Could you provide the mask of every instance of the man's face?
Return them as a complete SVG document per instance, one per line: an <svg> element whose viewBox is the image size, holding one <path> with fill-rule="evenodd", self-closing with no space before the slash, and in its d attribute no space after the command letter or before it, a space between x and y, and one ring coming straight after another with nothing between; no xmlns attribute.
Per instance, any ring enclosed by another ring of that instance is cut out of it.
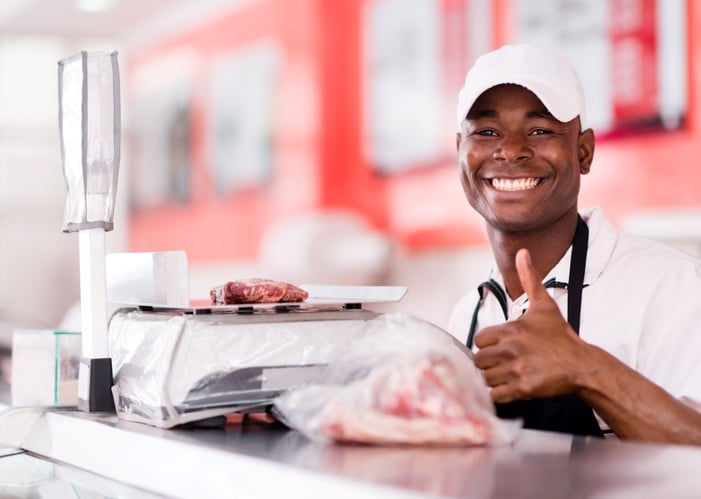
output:
<svg viewBox="0 0 701 499"><path fill-rule="evenodd" d="M576 211L581 174L588 173L594 149L593 131L589 130L580 134L578 117L567 123L557 121L533 93L521 86L508 84L494 87L483 93L471 108L458 139L458 149L461 168L461 180L467 200L493 228L507 232L539 229L550 225L572 210Z"/></svg>

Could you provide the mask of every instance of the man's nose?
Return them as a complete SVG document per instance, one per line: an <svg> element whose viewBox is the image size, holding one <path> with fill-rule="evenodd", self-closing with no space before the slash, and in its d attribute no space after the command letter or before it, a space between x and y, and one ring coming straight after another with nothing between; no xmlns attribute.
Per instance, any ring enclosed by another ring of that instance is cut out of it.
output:
<svg viewBox="0 0 701 499"><path fill-rule="evenodd" d="M505 136L500 142L494 153L494 159L509 162L509 163L521 161L528 159L532 157L532 151L525 138L514 136Z"/></svg>

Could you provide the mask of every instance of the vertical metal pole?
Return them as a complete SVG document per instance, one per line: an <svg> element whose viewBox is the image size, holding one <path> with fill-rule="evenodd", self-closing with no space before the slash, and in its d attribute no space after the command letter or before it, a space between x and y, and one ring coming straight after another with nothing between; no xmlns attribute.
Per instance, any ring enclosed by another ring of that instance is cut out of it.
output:
<svg viewBox="0 0 701 499"><path fill-rule="evenodd" d="M103 227L79 230L80 276L82 334L82 351L79 375L78 405L80 409L90 412L115 412L112 394L112 366L108 351L107 328L107 303L105 253L105 232Z"/></svg>

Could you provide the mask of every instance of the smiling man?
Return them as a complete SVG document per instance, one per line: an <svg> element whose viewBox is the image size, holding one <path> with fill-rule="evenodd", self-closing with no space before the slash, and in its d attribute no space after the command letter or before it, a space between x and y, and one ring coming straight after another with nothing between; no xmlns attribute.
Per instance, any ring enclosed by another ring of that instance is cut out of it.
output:
<svg viewBox="0 0 701 499"><path fill-rule="evenodd" d="M475 364L483 373L500 417L522 419L527 428L600 436L611 433L621 438L701 445L701 260L663 245L619 232L596 207L579 211L578 200L581 176L590 172L595 148L594 132L586 126L584 93L576 72L561 55L531 45L508 45L480 57L469 72L459 96L457 143L461 181L468 202L484 219L496 265L484 283L460 300L453 312L448 330L475 351Z"/></svg>

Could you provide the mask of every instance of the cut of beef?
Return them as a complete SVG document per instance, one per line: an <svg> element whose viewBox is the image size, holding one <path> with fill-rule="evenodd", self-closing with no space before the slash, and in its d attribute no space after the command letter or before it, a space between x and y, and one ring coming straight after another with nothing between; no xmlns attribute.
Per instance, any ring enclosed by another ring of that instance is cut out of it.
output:
<svg viewBox="0 0 701 499"><path fill-rule="evenodd" d="M210 291L210 296L213 304L267 303L288 302L298 302L303 301L308 297L308 293L302 289L292 284L268 279L256 278L251 278L225 282L225 284L213 287Z"/></svg>
<svg viewBox="0 0 701 499"><path fill-rule="evenodd" d="M300 302L306 300L308 297L308 292L292 284L286 283L286 287L285 292L280 301L283 302Z"/></svg>

